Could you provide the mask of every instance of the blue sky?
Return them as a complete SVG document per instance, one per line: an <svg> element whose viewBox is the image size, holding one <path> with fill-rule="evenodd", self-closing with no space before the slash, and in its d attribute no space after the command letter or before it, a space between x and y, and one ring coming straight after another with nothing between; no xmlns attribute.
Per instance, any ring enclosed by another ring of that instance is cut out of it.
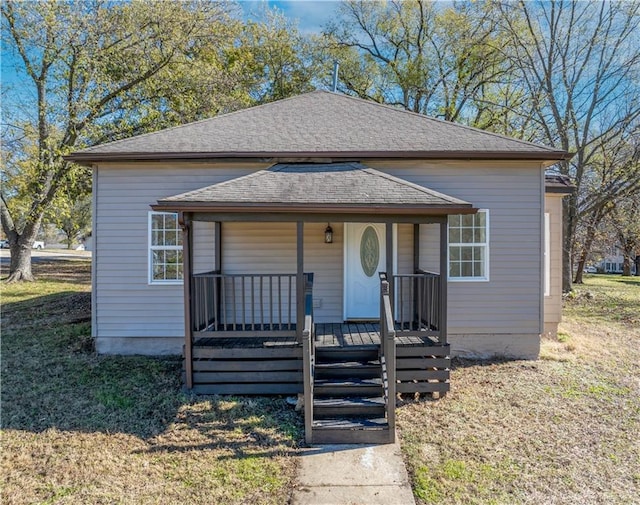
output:
<svg viewBox="0 0 640 505"><path fill-rule="evenodd" d="M283 12L284 15L297 22L299 30L304 33L319 33L326 23L336 17L337 9L341 1L337 0L291 0L285 1L263 0L250 0L240 2L244 12L247 17L252 17L258 14L263 8L276 8Z"/></svg>
<svg viewBox="0 0 640 505"><path fill-rule="evenodd" d="M302 33L319 33L326 24L336 17L340 0L246 0L239 1L246 19L259 19L260 13L264 13L265 9L277 8L287 17L295 22ZM16 56L9 51L2 51L1 66L1 79L5 92L2 97L5 107L10 104L14 106L27 105L26 110L22 112L27 115L29 111L33 111L32 102L35 98L35 90L23 71L16 71L16 63L20 61ZM28 81L28 86L23 84Z"/></svg>

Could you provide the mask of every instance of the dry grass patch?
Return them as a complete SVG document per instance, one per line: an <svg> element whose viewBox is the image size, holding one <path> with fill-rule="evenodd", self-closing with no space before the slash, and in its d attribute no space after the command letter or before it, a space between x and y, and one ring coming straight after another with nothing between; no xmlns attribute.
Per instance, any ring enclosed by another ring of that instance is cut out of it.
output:
<svg viewBox="0 0 640 505"><path fill-rule="evenodd" d="M484 362L457 360L452 371L452 391L442 400L407 401L398 411L401 439L419 504L435 503L554 504L634 504L640 495L640 366L640 325L637 320L640 303L640 279L632 280L597 276L589 278L566 303L565 318L558 341L543 341L542 359L535 361L500 361Z"/></svg>
<svg viewBox="0 0 640 505"><path fill-rule="evenodd" d="M188 504L237 503L276 504L287 503L295 474L295 451L302 432L300 415L287 406L282 398L189 397L180 392L180 359L98 356L91 351L90 324L89 262L34 263L39 282L2 286L2 404L1 503L6 504L46 503L67 504L85 503Z"/></svg>

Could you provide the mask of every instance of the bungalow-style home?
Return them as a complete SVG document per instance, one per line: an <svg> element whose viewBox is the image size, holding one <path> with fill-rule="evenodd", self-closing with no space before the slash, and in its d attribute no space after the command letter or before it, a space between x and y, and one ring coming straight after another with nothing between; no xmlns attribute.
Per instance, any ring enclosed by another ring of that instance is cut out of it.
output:
<svg viewBox="0 0 640 505"><path fill-rule="evenodd" d="M558 290L560 217L558 205L545 205L545 168L569 157L567 152L463 126L336 93L318 91L173 128L89 148L72 154L68 159L93 167L94 239L92 330L98 353L183 354L185 388L203 394L303 394L308 442L381 442L393 440L396 393L445 393L449 388L450 356L537 358L545 325L545 289Z"/></svg>
<svg viewBox="0 0 640 505"><path fill-rule="evenodd" d="M624 257L622 250L619 246L612 246L597 265L597 271L602 273L621 274L623 273L624 261ZM636 275L636 261L632 261L636 258L632 256L631 271L631 275Z"/></svg>

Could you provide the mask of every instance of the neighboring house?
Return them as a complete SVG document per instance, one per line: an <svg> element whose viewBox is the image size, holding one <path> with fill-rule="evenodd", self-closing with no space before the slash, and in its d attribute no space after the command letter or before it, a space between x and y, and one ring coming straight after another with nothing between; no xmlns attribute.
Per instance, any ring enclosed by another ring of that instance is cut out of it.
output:
<svg viewBox="0 0 640 505"><path fill-rule="evenodd" d="M545 168L570 157L566 152L443 121L340 94L318 91L206 120L94 147L72 154L69 159L94 168L93 331L99 353L185 354L185 387L201 393L305 393L306 434L309 441L381 441L393 438L395 392L447 392L450 355L536 359L545 327L544 268ZM554 216L552 237L559 236L559 221Z"/></svg>
<svg viewBox="0 0 640 505"><path fill-rule="evenodd" d="M623 273L624 257L620 248L616 246L614 246L609 254L605 255L603 259L596 265L599 272L620 274ZM631 270L631 274L635 276L636 270L636 266L632 256Z"/></svg>

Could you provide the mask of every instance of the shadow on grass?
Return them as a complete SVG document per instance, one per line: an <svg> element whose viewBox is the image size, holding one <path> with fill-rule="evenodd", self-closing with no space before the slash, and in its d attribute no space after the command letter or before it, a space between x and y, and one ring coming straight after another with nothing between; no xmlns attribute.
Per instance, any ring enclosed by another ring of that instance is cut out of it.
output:
<svg viewBox="0 0 640 505"><path fill-rule="evenodd" d="M627 277L622 278L612 279L614 282L628 285L640 288L640 277L635 277L631 278Z"/></svg>
<svg viewBox="0 0 640 505"><path fill-rule="evenodd" d="M230 448L235 456L263 451L267 456L271 446L280 455L284 446L295 446L301 435L301 418L282 398L202 397L186 395L181 392L181 361L179 357L157 358L138 356L98 356L92 349L90 321L90 292L68 291L2 304L2 429L30 431L38 433L51 429L82 432L125 433L147 440L161 436L152 445L150 452L186 451L219 447ZM162 434L177 427L181 428L175 432L191 432L189 436L172 437L172 444L162 440Z"/></svg>

